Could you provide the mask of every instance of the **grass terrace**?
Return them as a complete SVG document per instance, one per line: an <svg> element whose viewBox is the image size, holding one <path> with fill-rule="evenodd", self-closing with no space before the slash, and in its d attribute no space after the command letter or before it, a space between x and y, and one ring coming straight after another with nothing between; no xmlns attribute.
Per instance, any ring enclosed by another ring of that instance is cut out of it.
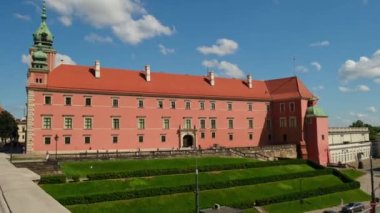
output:
<svg viewBox="0 0 380 213"><path fill-rule="evenodd" d="M61 170L68 176L86 176L90 174L113 172L137 171L146 170L173 169L195 168L196 161L196 157L189 157L185 158L154 159L134 160L118 160L96 161L67 162L66 162L61 165ZM197 162L199 167L206 166L233 164L245 163L252 162L257 162L257 160L245 158L217 157L198 157Z"/></svg>
<svg viewBox="0 0 380 213"><path fill-rule="evenodd" d="M194 212L195 167L196 157L181 158L136 160L85 161L77 162L66 162L61 165L64 175L53 177L48 177L45 182L41 187L73 212ZM325 168L300 160L290 160L270 162L263 162L250 159L227 157L209 157L199 156L197 160L199 170L200 205L201 209L213 207L214 203L243 209L247 212L257 212L251 207L255 204L260 205L270 212L277 212L272 209L292 209L292 212L297 212L301 207L305 210L317 209L336 205L337 198L343 197L346 202L368 200L368 196L358 189L358 184L337 171ZM79 176L88 177L88 181L75 182L56 184L65 180L66 177L71 177L78 181ZM361 174L355 171L345 170L342 172L353 178L357 177ZM297 206L301 197L304 202L301 206Z"/></svg>
<svg viewBox="0 0 380 213"><path fill-rule="evenodd" d="M42 185L42 188L57 199L62 197L82 195L99 194L99 192L106 193L138 190L150 188L171 187L176 186L194 184L194 174L181 174L177 175L167 175L138 178L139 177L124 179L117 179L93 181L80 182L68 184L50 184ZM270 176L304 172L315 171L315 169L308 165L304 164L298 165L291 165L268 167L239 170L231 170L201 173L199 175L199 183L202 185L211 183L259 177L270 177Z"/></svg>

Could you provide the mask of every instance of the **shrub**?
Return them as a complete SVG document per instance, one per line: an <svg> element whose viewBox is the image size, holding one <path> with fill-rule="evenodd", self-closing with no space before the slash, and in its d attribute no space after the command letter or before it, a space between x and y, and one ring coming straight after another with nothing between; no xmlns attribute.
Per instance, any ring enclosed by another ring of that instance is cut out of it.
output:
<svg viewBox="0 0 380 213"><path fill-rule="evenodd" d="M51 175L41 176L41 178L39 182L39 184L51 184L66 183L66 176L62 174L58 174L60 175Z"/></svg>
<svg viewBox="0 0 380 213"><path fill-rule="evenodd" d="M183 185L171 187L157 188L151 188L139 190L131 191L121 191L109 193L103 193L88 195L78 196L74 196L59 198L58 199L59 202L64 205L85 204L103 201L123 200L135 198L155 196L160 195L164 195L176 193L188 192L193 191L195 187L193 183L188 185ZM310 177L324 175L333 173L331 169L326 169L324 170L320 170L310 171L298 173L294 173L281 175L277 175L266 177L257 177L253 178L232 180L202 184L199 186L200 190L218 189L238 186L249 185L285 180L304 177Z"/></svg>

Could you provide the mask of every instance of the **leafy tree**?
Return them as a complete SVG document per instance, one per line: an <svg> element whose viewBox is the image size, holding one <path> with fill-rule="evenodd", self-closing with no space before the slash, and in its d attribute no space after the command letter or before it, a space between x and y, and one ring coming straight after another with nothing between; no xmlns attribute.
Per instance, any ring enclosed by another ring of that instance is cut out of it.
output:
<svg viewBox="0 0 380 213"><path fill-rule="evenodd" d="M12 142L18 138L18 129L17 124L14 118L10 113L6 111L2 111L1 113L0 111L0 138L2 142L5 142L7 138L10 138Z"/></svg>
<svg viewBox="0 0 380 213"><path fill-rule="evenodd" d="M370 141L374 141L378 139L378 135L380 132L380 127L376 127L375 125L375 127L369 124L367 124L360 120L358 120L354 122L349 126L352 127L367 127L369 130L369 135Z"/></svg>

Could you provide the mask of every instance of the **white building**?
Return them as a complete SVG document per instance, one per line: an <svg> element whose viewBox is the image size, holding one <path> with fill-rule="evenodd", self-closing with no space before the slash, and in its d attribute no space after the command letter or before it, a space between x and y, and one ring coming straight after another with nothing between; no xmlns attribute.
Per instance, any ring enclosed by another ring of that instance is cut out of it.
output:
<svg viewBox="0 0 380 213"><path fill-rule="evenodd" d="M371 142L369 140L369 129L365 127L347 127L339 128L333 127L329 129L329 162L332 163L344 163L342 164L348 163L357 162L361 159L368 159L370 155L371 146Z"/></svg>
<svg viewBox="0 0 380 213"><path fill-rule="evenodd" d="M18 130L18 142L21 143L25 143L26 139L26 120L24 119L17 119L16 122L17 122Z"/></svg>

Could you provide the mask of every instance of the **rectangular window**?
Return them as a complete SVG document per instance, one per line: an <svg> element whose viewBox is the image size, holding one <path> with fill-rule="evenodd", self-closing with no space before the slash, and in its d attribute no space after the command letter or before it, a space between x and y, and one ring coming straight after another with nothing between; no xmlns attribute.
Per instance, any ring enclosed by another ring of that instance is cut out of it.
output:
<svg viewBox="0 0 380 213"><path fill-rule="evenodd" d="M145 119L143 118L138 118L138 122L137 126L138 124L138 129L141 129L139 130L144 129L145 129Z"/></svg>
<svg viewBox="0 0 380 213"><path fill-rule="evenodd" d="M161 135L161 142L166 142L166 135Z"/></svg>
<svg viewBox="0 0 380 213"><path fill-rule="evenodd" d="M139 143L143 143L144 141L144 136L142 135L138 135L138 141Z"/></svg>
<svg viewBox="0 0 380 213"><path fill-rule="evenodd" d="M210 108L211 110L215 110L216 108L216 103L215 102L211 102L210 104Z"/></svg>
<svg viewBox="0 0 380 213"><path fill-rule="evenodd" d="M233 139L233 134L229 134L229 140L232 141Z"/></svg>
<svg viewBox="0 0 380 213"><path fill-rule="evenodd" d="M119 129L120 127L120 119L118 118L112 118L112 128L115 129Z"/></svg>
<svg viewBox="0 0 380 213"><path fill-rule="evenodd" d="M289 103L289 106L290 112L294 112L295 110L295 104L296 103L293 102Z"/></svg>
<svg viewBox="0 0 380 213"><path fill-rule="evenodd" d="M119 100L117 98L113 98L112 101L112 107L116 108L119 107Z"/></svg>
<svg viewBox="0 0 380 213"><path fill-rule="evenodd" d="M176 107L176 102L174 101L169 102L171 103L171 109L175 109Z"/></svg>
<svg viewBox="0 0 380 213"><path fill-rule="evenodd" d="M232 111L232 103L227 103L227 107L228 111Z"/></svg>
<svg viewBox="0 0 380 213"><path fill-rule="evenodd" d="M233 129L233 125L234 127L233 123L233 119L228 119L228 127L229 129Z"/></svg>
<svg viewBox="0 0 380 213"><path fill-rule="evenodd" d="M72 129L72 123L73 125L72 118L72 117L64 117L64 129Z"/></svg>
<svg viewBox="0 0 380 213"><path fill-rule="evenodd" d="M211 124L211 129L216 129L216 119L212 119L210 120Z"/></svg>
<svg viewBox="0 0 380 213"><path fill-rule="evenodd" d="M118 136L112 136L112 142L115 143L113 144L118 143Z"/></svg>
<svg viewBox="0 0 380 213"><path fill-rule="evenodd" d="M42 128L45 129L51 129L52 123L52 118L50 117L43 117L43 124Z"/></svg>
<svg viewBox="0 0 380 213"><path fill-rule="evenodd" d="M205 119L200 119L200 127L201 129L205 129L206 127L206 123Z"/></svg>
<svg viewBox="0 0 380 213"><path fill-rule="evenodd" d="M157 105L158 103L158 107L159 109L163 109L163 100L158 100Z"/></svg>
<svg viewBox="0 0 380 213"><path fill-rule="evenodd" d="M91 106L92 105L92 101L91 97L86 97L85 100L85 106Z"/></svg>
<svg viewBox="0 0 380 213"><path fill-rule="evenodd" d="M84 136L84 143L86 144L90 144L91 142L91 137L89 136Z"/></svg>
<svg viewBox="0 0 380 213"><path fill-rule="evenodd" d="M249 129L253 129L253 119L248 119L248 127Z"/></svg>
<svg viewBox="0 0 380 213"><path fill-rule="evenodd" d="M44 139L44 144L47 145L51 144L51 137L49 136L45 136Z"/></svg>
<svg viewBox="0 0 380 213"><path fill-rule="evenodd" d="M280 103L280 112L285 112L285 103Z"/></svg>
<svg viewBox="0 0 380 213"><path fill-rule="evenodd" d="M253 133L248 133L248 136L249 140L253 140Z"/></svg>
<svg viewBox="0 0 380 213"><path fill-rule="evenodd" d="M85 117L84 120L84 129L92 129L92 118L90 117Z"/></svg>
<svg viewBox="0 0 380 213"><path fill-rule="evenodd" d="M71 142L71 136L64 136L64 143L66 144L70 144Z"/></svg>
<svg viewBox="0 0 380 213"><path fill-rule="evenodd" d="M290 117L289 120L289 127L296 128L294 127L298 127L297 126L296 118L294 117Z"/></svg>
<svg viewBox="0 0 380 213"><path fill-rule="evenodd" d="M269 129L271 128L271 121L272 120L268 119L266 121L266 128Z"/></svg>
<svg viewBox="0 0 380 213"><path fill-rule="evenodd" d="M138 108L144 108L144 103L143 99L138 99Z"/></svg>
<svg viewBox="0 0 380 213"><path fill-rule="evenodd" d="M200 110L204 110L205 108L205 103L203 101L199 102L200 104Z"/></svg>
<svg viewBox="0 0 380 213"><path fill-rule="evenodd" d="M185 108L186 110L190 110L191 109L191 105L190 101L185 101Z"/></svg>
<svg viewBox="0 0 380 213"><path fill-rule="evenodd" d="M205 133L203 132L201 132L201 139L204 139L205 137Z"/></svg>
<svg viewBox="0 0 380 213"><path fill-rule="evenodd" d="M252 111L253 110L252 103L248 103L248 111Z"/></svg>
<svg viewBox="0 0 380 213"><path fill-rule="evenodd" d="M184 120L184 128L187 129L191 129L192 127L191 119L188 119L188 118Z"/></svg>
<svg viewBox="0 0 380 213"><path fill-rule="evenodd" d="M216 135L215 131L214 133L213 131L211 134L212 139L215 139Z"/></svg>
<svg viewBox="0 0 380 213"><path fill-rule="evenodd" d="M285 118L280 118L280 126L281 128L285 128L287 125L287 119Z"/></svg>
<svg viewBox="0 0 380 213"><path fill-rule="evenodd" d="M170 127L170 122L169 118L164 118L163 121L163 129L169 129Z"/></svg>
<svg viewBox="0 0 380 213"><path fill-rule="evenodd" d="M46 96L48 95L44 96L44 104L47 105L51 105L52 104L52 100L51 96Z"/></svg>
<svg viewBox="0 0 380 213"><path fill-rule="evenodd" d="M72 97L65 97L65 105L67 106L71 106L72 104Z"/></svg>

